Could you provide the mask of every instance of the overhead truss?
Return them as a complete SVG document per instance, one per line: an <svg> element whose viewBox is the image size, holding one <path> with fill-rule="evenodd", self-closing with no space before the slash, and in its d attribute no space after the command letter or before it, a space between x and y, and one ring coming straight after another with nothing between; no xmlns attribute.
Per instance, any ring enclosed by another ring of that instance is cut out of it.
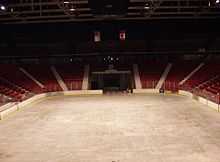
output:
<svg viewBox="0 0 220 162"><path fill-rule="evenodd" d="M218 0L153 0L130 0L128 6L126 14L122 15L117 15L105 14L97 16L93 14L92 9L90 8L88 0L12 0L7 3L1 4L0 5L5 6L5 10L0 10L0 23L3 24L30 23L58 22L96 21L105 20L137 20L160 19L214 19L220 17L220 4ZM111 9L111 4L107 8Z"/></svg>

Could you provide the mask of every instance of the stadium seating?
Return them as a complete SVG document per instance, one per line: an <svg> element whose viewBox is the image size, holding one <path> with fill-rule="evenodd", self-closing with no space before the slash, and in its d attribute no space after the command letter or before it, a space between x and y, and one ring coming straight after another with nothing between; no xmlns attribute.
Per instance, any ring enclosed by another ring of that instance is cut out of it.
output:
<svg viewBox="0 0 220 162"><path fill-rule="evenodd" d="M5 95L11 98L11 100L16 101L20 101L24 99L28 96L28 92L25 90L19 87L18 87L11 85L8 84L1 81L0 82L0 93Z"/></svg>
<svg viewBox="0 0 220 162"><path fill-rule="evenodd" d="M50 68L50 66L46 65L38 64L40 65L24 66L23 67L24 69L33 76L35 77L35 79L44 85L44 89L43 87L42 92L47 92L58 91L62 91L62 90L57 81Z"/></svg>
<svg viewBox="0 0 220 162"><path fill-rule="evenodd" d="M188 80L187 80L181 88L185 90L186 90L190 91L195 94L206 98L217 103L220 103L219 92L220 92L219 88L220 82L219 75L220 67L219 63L215 62L206 62L204 66L198 71Z"/></svg>
<svg viewBox="0 0 220 162"><path fill-rule="evenodd" d="M57 91L62 91L62 88L60 86L49 65L21 65L23 66L5 64L1 64L0 67L2 69L8 69L6 70L0 70L0 104L3 100L2 95L7 96L14 101L20 101L26 98L32 94L30 93L36 94L37 93ZM220 85L220 66L218 62L205 62L205 65L200 69L193 75L181 86L178 84L199 65L199 62L187 61L177 61L172 63L173 65L165 81L164 86L165 90L177 91L180 89L190 91L198 95L208 98L213 101L219 103ZM163 72L167 65L166 61L161 61L145 60L139 64L139 70L142 88L155 88ZM82 84L84 72L84 65L70 64L56 64L54 67L56 68L57 72L63 80L69 90L78 90L82 89ZM90 67L91 71L103 71L109 68L106 64L92 64ZM114 69L121 70L132 70L132 65L118 63L114 65ZM25 70L44 86L44 88L40 87L35 81L26 75L20 68L21 67Z"/></svg>
<svg viewBox="0 0 220 162"><path fill-rule="evenodd" d="M68 90L78 90L82 89L82 84L84 72L84 66L80 65L64 64L66 65L57 65L55 66L57 71L65 83L68 88Z"/></svg>
<svg viewBox="0 0 220 162"><path fill-rule="evenodd" d="M218 76L216 76L211 79L201 84L195 88L193 89L193 93L209 99L210 100L215 102L220 103L219 100L220 102L220 77Z"/></svg>
<svg viewBox="0 0 220 162"><path fill-rule="evenodd" d="M4 79L6 81L10 82L10 83L20 87L26 90L31 92L40 93L42 90L29 78L20 70L19 71L19 66L6 64L1 64L0 67L2 69L6 69L0 71L0 78Z"/></svg>
<svg viewBox="0 0 220 162"><path fill-rule="evenodd" d="M163 72L166 67L167 64L165 63L154 61L146 61L143 63L139 64L139 69L140 77L142 85L142 88L155 88Z"/></svg>
<svg viewBox="0 0 220 162"><path fill-rule="evenodd" d="M172 63L172 67L167 77L163 86L164 86L164 89L172 91L178 91L179 87L179 83L193 71L198 65L198 63L197 62L189 61L176 61Z"/></svg>
<svg viewBox="0 0 220 162"><path fill-rule="evenodd" d="M23 65L21 66L9 64L1 64L0 67L2 69L7 69L5 70L1 70L0 73L0 95L1 93L0 103L4 102L5 101L2 96L6 96L13 101L20 101L26 98L32 94L30 93L39 93L57 91L62 91L62 90L57 81L54 75L51 70L50 66L46 65ZM68 88L68 90L80 90L82 87L82 83L84 70L84 66L83 65L79 66L67 65L57 65L57 70L61 77L62 77ZM22 68L44 86L44 88L42 88L38 85L34 81L24 74L20 68L21 67Z"/></svg>
<svg viewBox="0 0 220 162"><path fill-rule="evenodd" d="M220 100L219 96L220 92L220 67L219 63L215 62L206 62L204 66L188 79L184 84L180 86L179 83L199 65L199 62L187 61L176 61L172 63L173 65L163 85L164 90L176 91L181 90L179 89L190 91L199 95L203 97L205 97L215 102L220 103L219 100ZM162 63L156 62L150 62L150 61L144 64L139 64L139 70L142 86L142 88L155 88L166 65Z"/></svg>
<svg viewBox="0 0 220 162"><path fill-rule="evenodd" d="M199 86L199 85L212 79L218 75L220 70L220 66L219 63L215 63L211 62L209 63L207 63L198 71L188 80L184 83L185 87L188 87L190 91L191 90Z"/></svg>

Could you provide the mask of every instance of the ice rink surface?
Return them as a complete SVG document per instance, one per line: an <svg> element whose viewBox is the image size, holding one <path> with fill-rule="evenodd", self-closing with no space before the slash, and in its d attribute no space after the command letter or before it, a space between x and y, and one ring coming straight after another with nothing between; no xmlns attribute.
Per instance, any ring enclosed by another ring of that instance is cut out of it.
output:
<svg viewBox="0 0 220 162"><path fill-rule="evenodd" d="M4 120L0 121L0 162L220 162L220 114L214 110L183 96L171 95L148 94L150 95L138 95L92 96L76 97L72 96L66 97L54 97L44 101L35 104L13 114Z"/></svg>

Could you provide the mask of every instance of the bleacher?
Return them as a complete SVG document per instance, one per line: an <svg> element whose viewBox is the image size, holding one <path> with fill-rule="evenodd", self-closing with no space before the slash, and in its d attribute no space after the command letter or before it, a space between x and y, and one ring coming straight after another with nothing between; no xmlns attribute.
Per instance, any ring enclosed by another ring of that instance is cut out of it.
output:
<svg viewBox="0 0 220 162"><path fill-rule="evenodd" d="M24 89L25 90L30 91L34 91L35 93L35 86L32 80L27 77L23 72L19 70L19 66L10 64L0 64L0 69L4 69L0 71L0 79L5 81L12 85L17 86Z"/></svg>
<svg viewBox="0 0 220 162"><path fill-rule="evenodd" d="M172 67L168 74L168 75L163 86L164 88L164 89L172 91L178 91L180 87L179 88L179 83L193 71L198 65L198 63L193 61L176 61L172 63Z"/></svg>
<svg viewBox="0 0 220 162"><path fill-rule="evenodd" d="M177 91L181 89L184 90L190 91L198 95L219 103L220 97L219 99L220 89L220 67L219 63L215 62L209 62L205 63L205 65L189 78L183 85L179 85L180 82L188 75L200 64L199 62L187 61L178 61L171 64L173 64L171 69L162 87L166 90L173 91ZM156 62L150 62L150 61L143 64L139 64L139 69L140 77L142 85L142 88L155 88L155 87L159 80L166 66L167 65L162 63Z"/></svg>
<svg viewBox="0 0 220 162"><path fill-rule="evenodd" d="M82 88L82 84L84 72L84 66L80 65L64 64L66 65L57 65L55 66L57 71L60 75L63 80L68 88L68 90L81 90Z"/></svg>
<svg viewBox="0 0 220 162"><path fill-rule="evenodd" d="M185 87L188 87L190 91L191 90L208 81L218 75L220 70L220 66L219 63L215 63L211 62L207 63L198 71L188 80L184 83Z"/></svg>
<svg viewBox="0 0 220 162"><path fill-rule="evenodd" d="M27 66L23 66L24 69L28 72L38 81L44 85L44 88L42 88L42 92L49 92L58 91L62 91L62 90L57 81L51 70L50 66L46 65L39 64L37 65ZM35 85L37 86L36 83Z"/></svg>
<svg viewBox="0 0 220 162"><path fill-rule="evenodd" d="M13 101L21 101L27 97L28 96L28 92L25 90L19 87L11 85L1 80L0 81L0 93L6 96L11 97L9 98Z"/></svg>
<svg viewBox="0 0 220 162"><path fill-rule="evenodd" d="M50 66L41 64L37 65L21 65L5 64L1 64L0 67L2 69L6 69L0 71L0 103L2 104L8 101L21 101L29 97L34 94L46 92L62 91L62 90L57 80L52 71ZM82 83L84 71L84 65L79 66L71 65L57 65L56 68L57 71L67 86L69 90L80 90L82 87ZM29 74L33 77L32 79L25 74L22 70L23 70ZM42 84L45 87L40 87L36 82L36 81Z"/></svg>
<svg viewBox="0 0 220 162"><path fill-rule="evenodd" d="M139 64L139 70L141 82L142 84L142 88L155 88L163 72L166 67L167 63L164 63L156 61L146 61L143 63Z"/></svg>
<svg viewBox="0 0 220 162"><path fill-rule="evenodd" d="M44 65L40 64L36 65L21 65L23 66L5 64L1 64L0 67L2 69L8 69L0 71L0 95L5 96L14 101L20 101L28 97L32 93L36 94L37 93L58 91L62 91L62 88L60 86L49 65ZM177 91L180 89L187 90L214 101L219 103L220 85L220 66L218 62L208 62L200 69L194 74L180 87L179 84L186 76L196 68L199 64L198 62L188 61L182 61L178 62L174 62L172 67L164 83L163 88L166 90ZM139 71L142 87L143 88L155 88L163 72L167 65L167 63L162 62L149 60L138 64L139 66ZM58 64L54 66L60 76L63 80L69 90L81 90L84 72L84 65L62 64ZM90 66L91 71L103 71L108 69L108 65L94 64ZM116 64L113 69L122 70L131 70L133 65L123 64ZM38 85L33 79L31 79L21 71L20 66L25 70L44 86L43 88ZM0 100L1 104L3 102L3 98L1 96Z"/></svg>

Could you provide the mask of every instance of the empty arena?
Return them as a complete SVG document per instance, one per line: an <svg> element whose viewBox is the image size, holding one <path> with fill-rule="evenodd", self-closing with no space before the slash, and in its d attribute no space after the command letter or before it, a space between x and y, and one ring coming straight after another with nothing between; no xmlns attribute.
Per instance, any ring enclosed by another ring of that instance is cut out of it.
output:
<svg viewBox="0 0 220 162"><path fill-rule="evenodd" d="M92 0L2 0L0 4L0 162L186 162L220 162L220 30L220 0L108 0L104 1Z"/></svg>
<svg viewBox="0 0 220 162"><path fill-rule="evenodd" d="M220 147L219 132L220 123L219 114L203 105L194 101L187 97L175 95L145 94L137 95L124 95L104 96L100 95L90 96L81 96L53 97L35 104L27 107L17 113L13 114L5 120L1 121L0 129L2 133L0 139L0 150L1 154L0 159L5 162L30 161L36 162L45 161L65 162L68 161L102 161L106 162L119 161L125 161L130 162L137 161L141 162L150 161L156 162L175 161L203 161L207 161L217 162L220 160L218 155Z"/></svg>

